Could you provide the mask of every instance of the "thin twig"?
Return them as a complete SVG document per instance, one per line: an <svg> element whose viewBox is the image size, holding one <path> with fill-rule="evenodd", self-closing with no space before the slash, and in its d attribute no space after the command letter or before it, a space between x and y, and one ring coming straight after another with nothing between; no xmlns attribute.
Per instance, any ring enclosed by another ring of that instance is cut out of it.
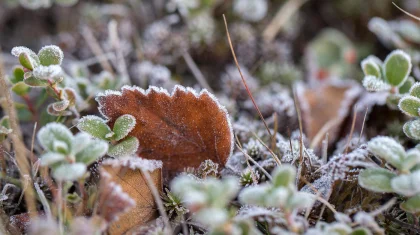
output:
<svg viewBox="0 0 420 235"><path fill-rule="evenodd" d="M5 110L9 117L10 126L13 132L9 134L11 138L14 148L15 152L15 156L17 164L20 170L20 179L23 186L27 183L29 185L24 195L25 200L29 214L33 218L37 216L37 212L36 207L34 190L32 186L32 180L30 166L26 154L27 150L22 140L22 134L18 123L18 119L15 107L9 90L7 86L6 81L3 65L1 57L0 58L0 94L5 98L6 106L6 110Z"/></svg>
<svg viewBox="0 0 420 235"><path fill-rule="evenodd" d="M272 180L272 178L270 174L262 167L244 151L243 151L242 147L241 149L237 143L236 145L237 147L245 156L250 161L262 171L271 182Z"/></svg>
<svg viewBox="0 0 420 235"><path fill-rule="evenodd" d="M354 108L354 112L352 124L350 134L346 144L346 147L344 153L347 154L348 150L353 134L355 126L356 119L357 115L356 108Z"/></svg>
<svg viewBox="0 0 420 235"><path fill-rule="evenodd" d="M206 79L194 61L191 56L187 51L182 52L182 56L184 59L188 67L189 68L199 84L204 88L208 90L209 92L214 93L212 89L209 85Z"/></svg>
<svg viewBox="0 0 420 235"><path fill-rule="evenodd" d="M144 168L140 168L141 171L149 188L151 191L155 201L158 207L158 209L160 213L163 218L165 226L165 231L169 234L171 234L172 233L168 231L173 231L170 224L168 216L164 208L164 207L163 203L161 199L158 191L155 184L154 184L148 171L143 169Z"/></svg>
<svg viewBox="0 0 420 235"><path fill-rule="evenodd" d="M224 14L223 13L223 17L225 25L226 32L229 44L235 63L241 77L242 81L251 100L258 113L266 128L269 134L270 138L274 138L273 137L269 128L262 114L255 101L243 75L241 69L237 60L236 56L231 39L229 32L226 18Z"/></svg>
<svg viewBox="0 0 420 235"><path fill-rule="evenodd" d="M261 140L255 132L252 132L253 134L257 139L270 153L278 165L281 165L281 162L275 153Z"/></svg>
<svg viewBox="0 0 420 235"><path fill-rule="evenodd" d="M419 21L420 21L420 17L418 17L408 12L401 8L394 2L392 2L393 5L401 11L407 15Z"/></svg>
<svg viewBox="0 0 420 235"><path fill-rule="evenodd" d="M367 116L368 111L368 107L367 106L365 113L361 129L357 145L359 145L361 139L363 134L365 124Z"/></svg>
<svg viewBox="0 0 420 235"><path fill-rule="evenodd" d="M271 42L276 36L281 29L289 20L293 15L307 0L288 0L278 11L275 16L266 28L263 33L263 37L266 42Z"/></svg>

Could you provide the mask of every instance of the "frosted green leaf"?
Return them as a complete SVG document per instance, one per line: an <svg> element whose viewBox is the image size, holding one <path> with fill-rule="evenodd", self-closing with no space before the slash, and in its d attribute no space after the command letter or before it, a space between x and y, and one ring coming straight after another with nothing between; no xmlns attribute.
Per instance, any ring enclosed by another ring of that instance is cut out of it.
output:
<svg viewBox="0 0 420 235"><path fill-rule="evenodd" d="M271 187L267 184L263 185L258 185L250 187L247 187L242 190L239 195L239 200L242 204L255 205L264 206L264 201L265 197L268 193Z"/></svg>
<svg viewBox="0 0 420 235"><path fill-rule="evenodd" d="M60 82L63 78L62 73L62 69L59 65L41 66L43 65L36 67L33 71L33 76L39 79L48 80L52 80L56 82Z"/></svg>
<svg viewBox="0 0 420 235"><path fill-rule="evenodd" d="M418 140L420 140L420 120L418 119L414 119L416 120L412 120L405 123L403 127L403 130L407 137Z"/></svg>
<svg viewBox="0 0 420 235"><path fill-rule="evenodd" d="M406 96L402 98L401 98L398 105L399 109L405 114L409 116L416 117L420 116L419 115L420 101L420 99L413 96Z"/></svg>
<svg viewBox="0 0 420 235"><path fill-rule="evenodd" d="M53 104L51 104L47 106L47 112L49 115L56 116L71 116L72 114L72 112L68 110L61 111L57 111L53 108Z"/></svg>
<svg viewBox="0 0 420 235"><path fill-rule="evenodd" d="M419 194L410 198L406 201L400 204L400 208L405 211L412 213L419 213L420 211L420 194Z"/></svg>
<svg viewBox="0 0 420 235"><path fill-rule="evenodd" d="M38 53L38 55L41 65L47 66L52 65L61 65L62 61L64 56L62 51L59 47L54 45L49 45L51 46L44 46Z"/></svg>
<svg viewBox="0 0 420 235"><path fill-rule="evenodd" d="M84 132L78 132L74 137L73 142L73 146L71 154L74 155L75 155L80 152L84 149L91 144L92 139L91 135L88 134Z"/></svg>
<svg viewBox="0 0 420 235"><path fill-rule="evenodd" d="M53 146L54 152L65 154L69 153L69 147L65 142L57 140L56 139L53 143Z"/></svg>
<svg viewBox="0 0 420 235"><path fill-rule="evenodd" d="M220 226L228 221L229 215L226 209L212 208L204 208L206 209L201 209L201 210L194 214L194 218L199 222L207 226L214 227Z"/></svg>
<svg viewBox="0 0 420 235"><path fill-rule="evenodd" d="M30 91L30 87L26 84L23 82L19 82L15 84L14 84L11 89L13 92L20 96L24 96L25 95Z"/></svg>
<svg viewBox="0 0 420 235"><path fill-rule="evenodd" d="M51 104L52 107L55 111L60 112L61 112L68 108L68 107L70 103L70 101L66 99L60 101L58 101Z"/></svg>
<svg viewBox="0 0 420 235"><path fill-rule="evenodd" d="M302 192L295 192L292 197L290 197L288 202L287 203L287 207L293 210L296 209L301 209L309 207L314 204L314 199L311 194L310 196L308 193Z"/></svg>
<svg viewBox="0 0 420 235"><path fill-rule="evenodd" d="M55 179L59 181L74 181L81 178L86 172L87 168L85 164L83 163L74 163L72 164L63 164L54 169L53 170L52 174Z"/></svg>
<svg viewBox="0 0 420 235"><path fill-rule="evenodd" d="M419 193L420 193L420 184L417 182L420 182L420 170L416 171L415 171L410 174L399 175L391 180L391 185L393 189L395 192L405 196L413 196Z"/></svg>
<svg viewBox="0 0 420 235"><path fill-rule="evenodd" d="M77 154L76 155L76 161L78 162L82 162L87 165L89 165L101 157L105 155L108 150L108 143L102 140L96 139L91 141L89 145L85 147L82 151Z"/></svg>
<svg viewBox="0 0 420 235"><path fill-rule="evenodd" d="M371 191L383 193L386 192L393 192L393 188L391 186L391 180L397 175L390 171L382 168L370 168L364 170L360 172L358 179L359 185L362 187Z"/></svg>
<svg viewBox="0 0 420 235"><path fill-rule="evenodd" d="M282 165L275 169L274 173L273 174L273 186L276 187L287 187L292 184L294 184L295 176L295 168L289 165Z"/></svg>
<svg viewBox="0 0 420 235"><path fill-rule="evenodd" d="M399 169L401 166L403 160L406 156L405 155L405 151L402 145L400 144L395 140L389 137L384 136L380 136L374 138L368 142L368 150L374 154L377 157L381 158L395 167Z"/></svg>
<svg viewBox="0 0 420 235"><path fill-rule="evenodd" d="M115 145L110 147L108 152L108 156L109 155L113 157L117 157L126 156L134 154L137 150L139 146L139 142L137 138L135 137L129 136L127 138Z"/></svg>
<svg viewBox="0 0 420 235"><path fill-rule="evenodd" d="M361 66L363 71L366 76L373 76L379 78L381 78L381 69L379 65L375 62L375 60L370 57L368 57L363 60L362 59Z"/></svg>
<svg viewBox="0 0 420 235"><path fill-rule="evenodd" d="M24 74L26 75L25 76L24 80L25 84L26 84L32 87L43 87L48 86L48 82L45 80L39 79L34 77L32 72L28 72Z"/></svg>
<svg viewBox="0 0 420 235"><path fill-rule="evenodd" d="M41 159L41 166L49 166L56 163L63 161L66 159L66 156L60 153L50 152L48 152L44 154L40 157Z"/></svg>
<svg viewBox="0 0 420 235"><path fill-rule="evenodd" d="M288 202L288 199L292 196L292 192L288 189L284 187L280 187L273 190L265 196L265 200L263 205L261 206L270 207L286 207Z"/></svg>
<svg viewBox="0 0 420 235"><path fill-rule="evenodd" d="M412 87L415 83L415 79L413 77L409 76L408 78L400 88L399 86L399 93L402 94L408 93Z"/></svg>
<svg viewBox="0 0 420 235"><path fill-rule="evenodd" d="M365 76L362 82L363 85L368 91L375 92L389 90L391 87L385 82L379 78L369 75L370 76Z"/></svg>
<svg viewBox="0 0 420 235"><path fill-rule="evenodd" d="M118 141L124 138L132 131L136 124L136 120L134 116L127 114L125 115L123 115L118 118L117 119L114 124L113 131L115 134L112 139Z"/></svg>
<svg viewBox="0 0 420 235"><path fill-rule="evenodd" d="M417 83L414 83L414 85L412 85L410 90L409 93L410 95L415 97L420 98L420 84L419 82L415 82Z"/></svg>
<svg viewBox="0 0 420 235"><path fill-rule="evenodd" d="M408 54L401 50L395 50L389 54L386 59L384 63L383 68L385 76L387 82L393 86L400 86L404 83L411 71L412 64L411 63L411 58Z"/></svg>
<svg viewBox="0 0 420 235"><path fill-rule="evenodd" d="M110 128L105 122L106 121L101 118L93 115L89 115L80 119L79 123L77 124L77 128L82 131L86 132L94 137L105 140L109 139L105 136L112 132Z"/></svg>
<svg viewBox="0 0 420 235"><path fill-rule="evenodd" d="M357 228L353 229L353 231L349 234L352 235L372 235L372 233L366 228L361 227Z"/></svg>
<svg viewBox="0 0 420 235"><path fill-rule="evenodd" d="M57 123L50 123L40 129L37 135L37 138L39 142L43 148L49 151L54 151L54 141L61 141L67 144L69 150L72 146L73 136L69 129L65 126L61 124Z"/></svg>
<svg viewBox="0 0 420 235"><path fill-rule="evenodd" d="M420 163L420 151L417 149L412 149L408 151L407 152L407 156L404 161L403 161L401 170L405 172L407 172L413 168L415 166Z"/></svg>
<svg viewBox="0 0 420 235"><path fill-rule="evenodd" d="M19 58L19 62L20 62L22 66L30 70L32 70L41 64L40 63L38 56L33 51L26 47L14 47L11 52L12 54L13 55Z"/></svg>

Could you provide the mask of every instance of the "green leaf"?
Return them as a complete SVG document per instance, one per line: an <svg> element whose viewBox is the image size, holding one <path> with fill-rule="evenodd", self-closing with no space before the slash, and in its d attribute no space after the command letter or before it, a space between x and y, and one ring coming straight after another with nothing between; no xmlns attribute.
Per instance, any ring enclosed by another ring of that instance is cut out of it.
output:
<svg viewBox="0 0 420 235"><path fill-rule="evenodd" d="M418 140L420 140L420 120L418 119L414 119L416 120L412 120L405 123L403 127L403 130L407 137Z"/></svg>
<svg viewBox="0 0 420 235"><path fill-rule="evenodd" d="M401 111L406 115L414 117L419 116L420 100L420 99L413 96L406 96L402 98L401 98L399 103L398 106Z"/></svg>
<svg viewBox="0 0 420 235"><path fill-rule="evenodd" d="M419 193L420 193L420 184L417 183L420 181L420 171L418 170L416 171L415 171L410 174L403 174L393 178L391 181L391 185L394 192L398 193L405 196L413 196Z"/></svg>
<svg viewBox="0 0 420 235"><path fill-rule="evenodd" d="M77 128L82 131L86 132L94 137L99 138L105 140L107 140L107 135L112 132L110 128L105 122L106 121L101 118L93 115L89 115L80 119L79 123L77 124Z"/></svg>
<svg viewBox="0 0 420 235"><path fill-rule="evenodd" d="M420 98L420 84L419 82L415 82L417 83L414 83L414 86L413 84L409 92L410 95L415 97Z"/></svg>
<svg viewBox="0 0 420 235"><path fill-rule="evenodd" d="M44 154L40 157L41 159L41 166L49 166L54 164L65 160L66 158L66 156L60 153L49 152Z"/></svg>
<svg viewBox="0 0 420 235"><path fill-rule="evenodd" d="M366 76L370 75L379 78L381 78L381 69L379 65L372 59L370 57L366 57L361 63L361 66L363 71Z"/></svg>
<svg viewBox="0 0 420 235"><path fill-rule="evenodd" d="M91 143L87 146L80 152L76 154L76 161L78 162L82 162L87 165L89 165L98 159L106 154L108 150L108 143L102 140L96 139L91 141Z"/></svg>
<svg viewBox="0 0 420 235"><path fill-rule="evenodd" d="M47 150L50 151L54 152L55 151L54 146L54 142L57 141L61 141L67 144L68 148L66 149L71 149L72 147L73 136L69 129L65 126L61 124L57 123L50 123L40 129L37 135L37 138L42 147Z"/></svg>
<svg viewBox="0 0 420 235"><path fill-rule="evenodd" d="M113 131L115 134L112 139L118 141L126 137L136 125L136 120L134 116L127 114L125 115L123 115L116 119L115 123L114 124Z"/></svg>
<svg viewBox="0 0 420 235"><path fill-rule="evenodd" d="M406 156L405 151L402 145L392 138L384 136L379 136L374 138L368 142L368 150L374 154L376 156L384 160L392 165L400 170L402 162Z"/></svg>
<svg viewBox="0 0 420 235"><path fill-rule="evenodd" d="M28 86L35 87L44 87L49 85L47 81L45 80L39 79L33 76L32 77L32 72L28 72L24 74L26 75L25 76L24 83L28 85Z"/></svg>
<svg viewBox="0 0 420 235"><path fill-rule="evenodd" d="M410 92L410 90L415 83L415 79L413 77L409 76L407 80L405 82L400 88L399 86L399 92L400 94L404 94Z"/></svg>
<svg viewBox="0 0 420 235"><path fill-rule="evenodd" d="M52 174L55 179L59 181L74 181L81 178L86 172L87 168L85 164L81 163L74 163L72 164L63 164L53 169L53 174Z"/></svg>
<svg viewBox="0 0 420 235"><path fill-rule="evenodd" d="M369 229L361 227L360 227L353 229L353 230L350 235L370 235L372 234Z"/></svg>
<svg viewBox="0 0 420 235"><path fill-rule="evenodd" d="M13 73L13 78L12 76L10 80L11 82L11 83L15 84L19 82L23 81L24 77L24 73L25 73L23 69L20 67L18 66L14 68Z"/></svg>
<svg viewBox="0 0 420 235"><path fill-rule="evenodd" d="M419 194L410 198L406 201L400 204L400 208L405 211L407 212L414 213L419 213L420 211L420 194Z"/></svg>
<svg viewBox="0 0 420 235"><path fill-rule="evenodd" d="M391 186L391 180L397 175L392 172L388 170L380 168L370 168L364 170L360 172L358 179L359 185L362 187L371 191L383 193L386 192L393 192L393 188Z"/></svg>
<svg viewBox="0 0 420 235"><path fill-rule="evenodd" d="M407 155L402 164L402 168L400 169L404 172L407 172L413 168L415 166L420 163L420 151L417 149L412 149L408 151L407 152L406 156Z"/></svg>
<svg viewBox="0 0 420 235"><path fill-rule="evenodd" d="M408 54L401 50L395 50L389 54L386 59L383 66L385 77L386 77L386 81L393 86L397 87L402 85L408 77L409 73L410 75L412 65L410 56Z"/></svg>
<svg viewBox="0 0 420 235"><path fill-rule="evenodd" d="M9 116L5 116L1 118L0 121L0 126L2 126L6 128L10 128L10 125Z"/></svg>
<svg viewBox="0 0 420 235"><path fill-rule="evenodd" d="M19 82L15 84L14 84L11 89L13 92L20 96L23 96L30 92L30 87L26 84L23 82Z"/></svg>
<svg viewBox="0 0 420 235"><path fill-rule="evenodd" d="M14 56L18 57L20 62L22 66L30 70L32 70L36 67L40 65L40 62L38 57L33 51L28 48L24 47L14 47L11 52Z"/></svg>
<svg viewBox="0 0 420 235"><path fill-rule="evenodd" d="M41 64L45 66L54 65L61 65L62 61L64 56L62 51L58 46L50 45L51 46L46 46L41 49L38 53L38 56Z"/></svg>
<svg viewBox="0 0 420 235"><path fill-rule="evenodd" d="M292 184L294 184L295 179L296 171L294 167L289 165L282 165L275 169L274 173L273 174L273 186L276 187L287 187Z"/></svg>
<svg viewBox="0 0 420 235"><path fill-rule="evenodd" d="M127 138L115 145L110 147L108 153L109 156L116 157L127 156L135 154L139 146L139 142L137 138L135 137L129 136Z"/></svg>
<svg viewBox="0 0 420 235"><path fill-rule="evenodd" d="M405 96L398 94L389 94L386 99L386 103L390 109L398 110L396 109L398 109L398 105L401 98Z"/></svg>

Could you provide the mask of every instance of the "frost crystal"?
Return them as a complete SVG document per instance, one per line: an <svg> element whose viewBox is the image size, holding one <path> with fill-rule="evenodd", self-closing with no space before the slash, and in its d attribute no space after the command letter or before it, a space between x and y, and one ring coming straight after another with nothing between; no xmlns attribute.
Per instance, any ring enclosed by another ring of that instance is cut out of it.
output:
<svg viewBox="0 0 420 235"><path fill-rule="evenodd" d="M391 88L390 85L385 82L379 78L369 75L370 76L365 76L365 78L363 80L363 86L369 91L375 91L373 92L389 90Z"/></svg>
<svg viewBox="0 0 420 235"><path fill-rule="evenodd" d="M136 156L131 156L133 157L124 157L117 159L110 159L104 160L102 164L107 165L109 165L113 167L127 167L133 170L137 169L141 169L146 170L151 172L157 169L163 168L162 167L162 161L154 160L149 160L141 158Z"/></svg>
<svg viewBox="0 0 420 235"><path fill-rule="evenodd" d="M33 74L36 78L47 80L49 79L53 79L60 75L62 71L61 67L58 65L52 65L48 66L39 66L34 69Z"/></svg>

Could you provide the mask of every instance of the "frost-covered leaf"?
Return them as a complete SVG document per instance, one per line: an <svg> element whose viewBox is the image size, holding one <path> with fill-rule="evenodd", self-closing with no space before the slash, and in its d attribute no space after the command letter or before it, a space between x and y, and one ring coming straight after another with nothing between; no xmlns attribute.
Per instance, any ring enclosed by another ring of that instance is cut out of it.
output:
<svg viewBox="0 0 420 235"><path fill-rule="evenodd" d="M41 65L45 66L54 65L61 65L62 61L64 56L62 50L57 46L52 45L48 46L44 46L38 53L38 55Z"/></svg>
<svg viewBox="0 0 420 235"><path fill-rule="evenodd" d="M76 161L78 162L82 162L87 165L89 165L95 161L99 158L105 155L108 150L108 143L102 140L96 139L91 141L89 145L85 147L82 151L76 154Z"/></svg>
<svg viewBox="0 0 420 235"><path fill-rule="evenodd" d="M216 227L221 225L226 222L229 217L229 214L227 210L218 208L205 208L194 214L194 218L200 223L210 227Z"/></svg>
<svg viewBox="0 0 420 235"><path fill-rule="evenodd" d="M375 59L371 58L373 57L368 57L363 60L362 59L361 66L365 76L373 76L377 78L382 78L380 65L376 63Z"/></svg>
<svg viewBox="0 0 420 235"><path fill-rule="evenodd" d="M46 80L52 80L56 82L60 82L63 78L62 73L62 69L59 65L41 66L43 65L36 67L33 71L33 76L36 78Z"/></svg>
<svg viewBox="0 0 420 235"><path fill-rule="evenodd" d="M396 175L390 171L385 169L379 168L370 168L364 170L360 172L358 179L359 185L362 187L375 192L393 192L393 188L391 186L391 181Z"/></svg>
<svg viewBox="0 0 420 235"><path fill-rule="evenodd" d="M408 199L404 202L400 204L401 209L402 209L405 211L412 213L419 213L420 211L420 194L418 194Z"/></svg>
<svg viewBox="0 0 420 235"><path fill-rule="evenodd" d="M412 149L408 151L407 152L406 157L402 164L402 166L401 170L405 172L407 172L413 168L415 166L420 163L420 150L416 149Z"/></svg>
<svg viewBox="0 0 420 235"><path fill-rule="evenodd" d="M297 192L288 200L287 204L287 208L294 209L301 209L309 207L312 205L313 205L314 201L313 195L303 192Z"/></svg>
<svg viewBox="0 0 420 235"><path fill-rule="evenodd" d="M409 92L410 95L415 97L420 98L420 82L416 82L415 84L411 86L411 88Z"/></svg>
<svg viewBox="0 0 420 235"><path fill-rule="evenodd" d="M384 72L386 79L387 82L393 86L397 86L397 87L403 84L408 77L411 71L412 64L411 63L411 58L408 54L401 50L395 50L388 55L384 62L383 67Z"/></svg>
<svg viewBox="0 0 420 235"><path fill-rule="evenodd" d="M26 84L33 87L41 87L48 86L48 82L46 80L40 79L34 77L32 72L27 72L26 74L25 72L24 80L25 84Z"/></svg>
<svg viewBox="0 0 420 235"><path fill-rule="evenodd" d="M113 127L113 131L115 134L112 139L118 141L126 137L134 128L136 124L136 120L134 116L127 114L125 115L120 116L122 117L117 118L115 122Z"/></svg>
<svg viewBox="0 0 420 235"><path fill-rule="evenodd" d="M26 47L14 47L11 52L14 56L18 57L20 62L22 66L30 70L32 70L40 65L40 62L38 56L33 51Z"/></svg>
<svg viewBox="0 0 420 235"><path fill-rule="evenodd" d="M405 196L413 196L419 193L420 193L420 184L418 183L420 180L420 169L409 174L405 174L394 177L391 181L391 185L393 189L395 192Z"/></svg>
<svg viewBox="0 0 420 235"><path fill-rule="evenodd" d="M26 84L23 82L19 82L15 84L11 88L13 92L20 96L24 96L25 95L30 91L30 87Z"/></svg>
<svg viewBox="0 0 420 235"><path fill-rule="evenodd" d="M402 145L392 138L384 136L379 136L374 138L368 142L368 150L374 154L375 156L380 158L384 160L392 165L397 168L401 167L402 162L406 156L406 155L405 151Z"/></svg>
<svg viewBox="0 0 420 235"><path fill-rule="evenodd" d="M110 126L113 127L116 119L125 114L129 114L135 117L137 124L130 134L140 141L139 155L146 158L162 160L164 164L164 176L174 175L187 167L198 167L202 161L209 159L223 167L233 148L233 135L226 110L219 104L214 96L205 90L197 94L193 89L176 86L171 95L164 89L151 87L146 91L137 87L130 87L124 86L122 92L110 91L98 96L97 100L100 106L100 110L109 121Z"/></svg>
<svg viewBox="0 0 420 235"><path fill-rule="evenodd" d="M40 157L41 159L41 165L44 166L49 166L56 163L63 161L66 159L66 156L60 153L49 152L44 154Z"/></svg>
<svg viewBox="0 0 420 235"><path fill-rule="evenodd" d="M80 132L76 134L73 139L73 146L71 154L74 155L75 155L80 152L92 143L92 139L91 135L88 134L83 132Z"/></svg>
<svg viewBox="0 0 420 235"><path fill-rule="evenodd" d="M47 112L49 115L56 116L71 116L72 114L72 112L68 110L61 111L57 111L53 108L53 104L49 104L47 107Z"/></svg>
<svg viewBox="0 0 420 235"><path fill-rule="evenodd" d="M257 186L248 187L243 189L240 194L239 197L240 202L244 204L253 205L264 206L264 198L267 194L270 188L269 185L255 185Z"/></svg>
<svg viewBox="0 0 420 235"><path fill-rule="evenodd" d="M406 96L402 98L401 98L398 105L399 109L405 114L409 116L416 117L420 116L419 115L420 103L420 99L416 97L412 96Z"/></svg>
<svg viewBox="0 0 420 235"><path fill-rule="evenodd" d="M412 87L415 83L415 79L413 77L409 76L407 80L405 81L403 85L399 87L399 93L402 94L408 93Z"/></svg>
<svg viewBox="0 0 420 235"><path fill-rule="evenodd" d="M60 101L58 101L51 104L52 107L55 111L60 112L61 112L68 108L68 107L70 103L70 101L66 99Z"/></svg>
<svg viewBox="0 0 420 235"><path fill-rule="evenodd" d="M52 174L54 178L55 179L59 181L74 181L80 179L86 172L87 168L85 164L83 163L73 163L71 164L63 164L53 169Z"/></svg>
<svg viewBox="0 0 420 235"><path fill-rule="evenodd" d="M49 151L54 151L54 141L61 141L67 144L69 150L70 148L71 150L72 146L73 136L69 129L65 126L61 124L57 123L50 123L40 129L37 135L37 138L39 142L43 148Z"/></svg>
<svg viewBox="0 0 420 235"><path fill-rule="evenodd" d="M361 227L358 227L354 229L353 230L350 234L351 235L372 235L372 233L369 229Z"/></svg>
<svg viewBox="0 0 420 235"><path fill-rule="evenodd" d="M110 128L102 118L93 115L89 115L80 119L77 125L78 129L87 133L93 136L94 137L99 138L104 140L109 139L105 136L112 132Z"/></svg>
<svg viewBox="0 0 420 235"><path fill-rule="evenodd" d="M108 155L112 156L113 157L118 157L127 156L135 154L139 146L139 142L137 138L132 136L129 136L120 142L115 145L109 147Z"/></svg>
<svg viewBox="0 0 420 235"><path fill-rule="evenodd" d="M125 234L131 227L142 225L158 217L156 204L152 193L148 186L147 182L140 169L140 168L149 172L152 182L156 188L160 191L162 190L162 161L141 159L137 157L128 157L124 158L105 160L102 165L101 174L101 182L100 191L102 195L99 200L98 205L98 214L102 216L108 221L112 221L109 232L112 234ZM132 200L131 203L119 204L118 201L129 201L125 194L135 202L135 207ZM128 210L124 209L123 205L128 205L132 208ZM108 183L112 182L119 183L119 187Z"/></svg>
<svg viewBox="0 0 420 235"><path fill-rule="evenodd" d="M403 129L404 133L408 136L407 137L417 140L420 140L420 120L418 119L413 120L409 121L404 124Z"/></svg>
<svg viewBox="0 0 420 235"><path fill-rule="evenodd" d="M365 76L362 83L366 90L373 92L383 91L388 90L391 88L387 83L379 78L372 76L368 75L370 76Z"/></svg>
<svg viewBox="0 0 420 235"><path fill-rule="evenodd" d="M273 176L273 183L274 187L287 187L292 184L294 184L296 173L296 171L294 167L289 165L283 165L275 169Z"/></svg>

